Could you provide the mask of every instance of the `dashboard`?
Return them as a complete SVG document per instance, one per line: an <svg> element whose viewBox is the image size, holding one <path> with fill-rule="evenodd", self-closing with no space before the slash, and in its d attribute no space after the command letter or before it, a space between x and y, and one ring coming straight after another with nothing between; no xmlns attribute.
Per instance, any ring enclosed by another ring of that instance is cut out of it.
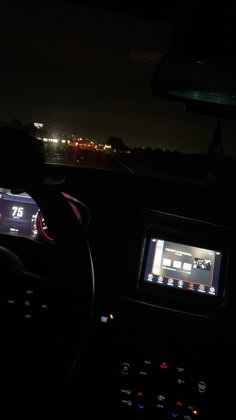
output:
<svg viewBox="0 0 236 420"><path fill-rule="evenodd" d="M4 234L33 239L53 244L54 240L49 231L41 210L33 198L27 193L19 191L12 191L9 189L0 188L0 234ZM65 193L62 193L69 203L77 218L80 223L85 223L85 220L88 220L88 211L85 205L77 200L77 199Z"/></svg>
<svg viewBox="0 0 236 420"><path fill-rule="evenodd" d="M224 190L213 186L201 186L201 200L193 204L193 185L187 185L185 199L179 200L178 180L153 180L79 168L49 167L49 175L63 181L55 187L60 191L68 191L65 195L81 223L90 225L86 232L92 255L96 283L93 334L83 354L84 380L82 371L82 389L89 400L85 408L91 406L91 399L106 419L118 413L120 418L136 419L144 415L149 418L186 420L216 418L219 411L218 400L224 410L224 400L221 394L221 385L226 386L224 360L229 361L234 348L231 341L234 305L232 299L234 295L233 285L235 244L235 213L234 204L228 201ZM0 233L5 235L24 236L28 238L54 244L37 203L26 193L0 189ZM48 252L48 266L52 267L51 258L56 247L43 247L43 251ZM87 393L84 387L87 382L88 366L92 376ZM106 387L101 388L101 376ZM152 191L159 191L158 198ZM171 188L172 200L168 197ZM38 254L35 260L38 265Z"/></svg>

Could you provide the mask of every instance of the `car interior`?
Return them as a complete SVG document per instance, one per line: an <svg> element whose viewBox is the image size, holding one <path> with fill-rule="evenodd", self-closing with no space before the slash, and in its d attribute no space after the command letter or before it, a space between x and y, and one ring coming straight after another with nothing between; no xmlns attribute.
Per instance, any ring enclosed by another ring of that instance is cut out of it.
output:
<svg viewBox="0 0 236 420"><path fill-rule="evenodd" d="M0 242L1 282L0 304L1 318L1 417L5 419L90 418L94 416L110 419L205 419L226 418L233 415L234 361L234 279L235 226L234 177L194 178L186 174L168 171L154 177L145 175L76 166L45 163L42 145L28 134L15 128L0 128L0 139L8 139L2 147L0 158ZM167 95L168 81L158 90L160 71L154 78L156 94ZM170 89L176 100L177 92L172 83ZM190 88L185 84L184 89L193 92L192 79ZM189 102L184 93L184 101L193 104L193 96ZM208 101L208 112L213 112Z"/></svg>

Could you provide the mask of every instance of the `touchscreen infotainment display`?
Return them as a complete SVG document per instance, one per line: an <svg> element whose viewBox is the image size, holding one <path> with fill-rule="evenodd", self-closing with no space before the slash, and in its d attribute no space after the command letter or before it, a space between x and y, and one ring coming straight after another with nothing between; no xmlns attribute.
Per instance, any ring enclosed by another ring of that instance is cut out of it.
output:
<svg viewBox="0 0 236 420"><path fill-rule="evenodd" d="M206 249L188 245L172 242L152 237L148 239L144 271L144 282L171 288L184 289L193 292L214 296L218 296L220 270L222 257L222 253L215 250Z"/></svg>

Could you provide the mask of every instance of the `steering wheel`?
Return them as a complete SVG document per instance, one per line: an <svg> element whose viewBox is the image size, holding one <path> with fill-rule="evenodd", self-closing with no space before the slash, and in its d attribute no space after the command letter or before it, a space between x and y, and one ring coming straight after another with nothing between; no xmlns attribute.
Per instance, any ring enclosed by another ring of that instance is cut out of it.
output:
<svg viewBox="0 0 236 420"><path fill-rule="evenodd" d="M60 192L55 191L52 187L41 187L36 190L27 191L37 203L43 214L46 222L54 239L54 245L44 246L43 253L39 244L34 251L38 253L38 266L33 270L27 267L27 255L22 251L24 255L24 264L18 255L11 249L0 247L1 285L1 318L2 344L0 352L3 361L2 376L4 380L6 402L10 396L11 410L4 418L13 418L37 419L42 417L36 415L35 406L42 413L49 402L60 400L59 394L64 380L86 338L93 315L94 282L92 258L87 240L81 226L67 201ZM24 413L24 417L20 417L21 408ZM29 410L29 403L34 407Z"/></svg>

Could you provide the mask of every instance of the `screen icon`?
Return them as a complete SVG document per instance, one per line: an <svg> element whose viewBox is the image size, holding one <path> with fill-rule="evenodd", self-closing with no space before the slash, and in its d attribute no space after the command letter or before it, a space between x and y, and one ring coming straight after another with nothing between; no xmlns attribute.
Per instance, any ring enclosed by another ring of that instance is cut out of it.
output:
<svg viewBox="0 0 236 420"><path fill-rule="evenodd" d="M200 292L205 293L205 286L203 285L199 285L198 290Z"/></svg>
<svg viewBox="0 0 236 420"><path fill-rule="evenodd" d="M189 283L188 290L190 290L194 291L194 283L190 282L192 283Z"/></svg>
<svg viewBox="0 0 236 420"><path fill-rule="evenodd" d="M209 295L215 295L216 294L216 290L215 287L210 287L209 291Z"/></svg>
<svg viewBox="0 0 236 420"><path fill-rule="evenodd" d="M185 262L183 265L183 270L185 270L191 272L192 266L192 264L188 263Z"/></svg>
<svg viewBox="0 0 236 420"><path fill-rule="evenodd" d="M169 278L167 282L167 285L172 286L174 285L174 281L173 278Z"/></svg>
<svg viewBox="0 0 236 420"><path fill-rule="evenodd" d="M173 263L173 267L177 269L181 269L182 265L182 262L180 261L174 260Z"/></svg>
<svg viewBox="0 0 236 420"><path fill-rule="evenodd" d="M172 260L168 258L163 258L163 266L169 266L167 267L171 266L172 262Z"/></svg>
<svg viewBox="0 0 236 420"><path fill-rule="evenodd" d="M163 277L162 276L158 276L158 282L159 284L163 284Z"/></svg>
<svg viewBox="0 0 236 420"><path fill-rule="evenodd" d="M181 280L179 280L178 283L178 287L181 288L183 287L184 282Z"/></svg>

